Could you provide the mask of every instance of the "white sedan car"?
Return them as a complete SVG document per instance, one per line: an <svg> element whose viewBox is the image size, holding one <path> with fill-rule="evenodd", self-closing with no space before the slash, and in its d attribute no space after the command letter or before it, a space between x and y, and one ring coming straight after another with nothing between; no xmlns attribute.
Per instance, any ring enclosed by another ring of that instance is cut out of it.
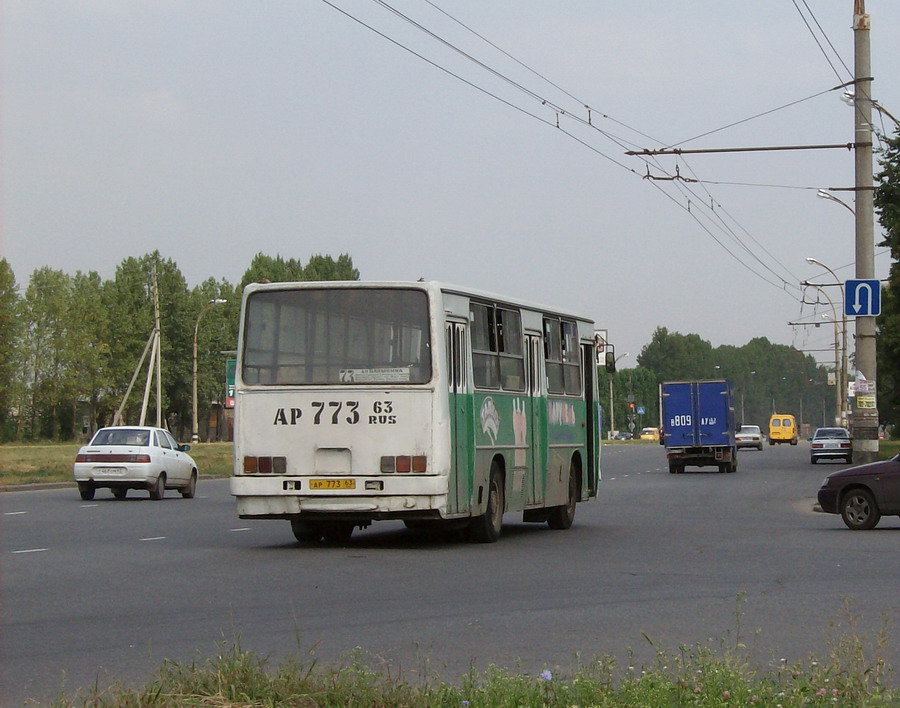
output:
<svg viewBox="0 0 900 708"><path fill-rule="evenodd" d="M739 431L735 434L736 445L738 449L746 447L755 448L761 452L763 448L763 438L761 430L759 426L751 425L742 425Z"/></svg>
<svg viewBox="0 0 900 708"><path fill-rule="evenodd" d="M82 500L93 500L96 488L109 488L116 499L124 499L129 489L146 489L154 500L162 499L166 488L179 490L183 498L194 498L198 474L196 463L187 453L189 445L179 445L165 429L141 426L117 426L99 429L88 445L79 449L73 468L74 475Z"/></svg>

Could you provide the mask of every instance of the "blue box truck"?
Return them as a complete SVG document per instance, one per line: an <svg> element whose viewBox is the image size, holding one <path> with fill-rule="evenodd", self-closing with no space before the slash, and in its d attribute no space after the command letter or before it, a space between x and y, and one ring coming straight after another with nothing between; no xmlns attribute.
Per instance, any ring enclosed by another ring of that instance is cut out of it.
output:
<svg viewBox="0 0 900 708"><path fill-rule="evenodd" d="M731 383L726 380L697 380L693 381L665 382L660 385L660 405L662 425L660 444L665 446L670 473L682 473L687 466L717 466L720 472L735 472L737 468L737 451L735 439L735 421Z"/></svg>

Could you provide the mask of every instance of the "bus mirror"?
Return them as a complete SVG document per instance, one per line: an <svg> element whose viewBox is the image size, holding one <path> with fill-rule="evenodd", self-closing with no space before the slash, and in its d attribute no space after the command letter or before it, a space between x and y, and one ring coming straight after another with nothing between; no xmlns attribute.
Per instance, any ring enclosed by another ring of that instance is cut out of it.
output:
<svg viewBox="0 0 900 708"><path fill-rule="evenodd" d="M607 351L605 354L605 367L607 372L611 374L616 372L616 360L614 351Z"/></svg>

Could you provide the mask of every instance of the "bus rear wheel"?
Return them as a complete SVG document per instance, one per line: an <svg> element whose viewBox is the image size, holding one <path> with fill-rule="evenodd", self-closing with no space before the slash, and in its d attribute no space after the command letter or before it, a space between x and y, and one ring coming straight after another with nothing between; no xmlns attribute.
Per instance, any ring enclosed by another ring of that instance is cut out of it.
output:
<svg viewBox="0 0 900 708"><path fill-rule="evenodd" d="M322 536L327 543L333 545L344 545L349 542L353 533L355 526L354 522L348 522L337 521L333 522L323 522L320 526Z"/></svg>
<svg viewBox="0 0 900 708"><path fill-rule="evenodd" d="M319 524L299 519L291 519L291 525L292 531L297 541L303 543L314 543L319 541L322 537L322 530Z"/></svg>
<svg viewBox="0 0 900 708"><path fill-rule="evenodd" d="M572 525L574 520L578 495L578 482L577 469L573 465L569 470L567 503L563 505L551 508L549 511L547 522L550 529L563 530L569 529Z"/></svg>
<svg viewBox="0 0 900 708"><path fill-rule="evenodd" d="M505 504L503 478L496 463L493 463L488 488L488 498L485 513L471 520L467 529L468 541L475 543L492 543L497 541L501 533L503 512Z"/></svg>

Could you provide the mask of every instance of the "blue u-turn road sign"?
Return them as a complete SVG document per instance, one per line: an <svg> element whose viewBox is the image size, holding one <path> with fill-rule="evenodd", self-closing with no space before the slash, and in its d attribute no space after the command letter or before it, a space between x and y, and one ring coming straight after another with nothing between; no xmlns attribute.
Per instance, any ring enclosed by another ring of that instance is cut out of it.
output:
<svg viewBox="0 0 900 708"><path fill-rule="evenodd" d="M877 316L881 314L881 282L877 279L856 279L845 281L844 313L848 316Z"/></svg>

